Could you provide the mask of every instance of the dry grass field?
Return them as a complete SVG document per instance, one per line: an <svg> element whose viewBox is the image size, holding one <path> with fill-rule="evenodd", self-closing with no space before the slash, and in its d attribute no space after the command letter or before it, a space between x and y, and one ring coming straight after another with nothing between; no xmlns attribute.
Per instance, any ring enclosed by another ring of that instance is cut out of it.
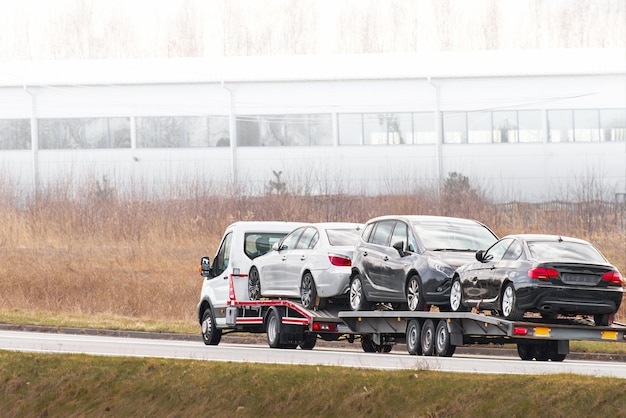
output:
<svg viewBox="0 0 626 418"><path fill-rule="evenodd" d="M215 196L197 193L192 197L173 196L156 201L111 193L70 193L60 190L44 193L26 201L17 198L11 187L0 187L0 251L2 255L0 266L0 323L14 316L28 318L31 322L46 323L46 318L75 319L94 326L113 320L137 323L137 328L177 328L197 331L195 314L201 283L197 268L200 257L206 255L213 257L224 229L231 222L238 220L348 221L364 222L371 217L386 214L425 214L467 217L484 222L499 235L521 232L553 233L579 237L592 241L622 273L626 272L626 228L623 208L596 202L493 205L473 190L465 189L451 194L447 188L440 196L430 190L416 195L388 196L296 196L289 194L270 194L261 197ZM618 318L626 319L624 305Z"/></svg>

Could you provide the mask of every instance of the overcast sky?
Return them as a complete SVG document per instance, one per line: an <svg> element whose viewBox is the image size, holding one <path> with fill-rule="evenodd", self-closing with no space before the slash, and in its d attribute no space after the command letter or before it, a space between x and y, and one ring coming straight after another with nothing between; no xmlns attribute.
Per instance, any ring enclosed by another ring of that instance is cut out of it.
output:
<svg viewBox="0 0 626 418"><path fill-rule="evenodd" d="M0 59L128 58L233 55L273 55L408 52L460 50L604 47L626 47L626 1L622 0L0 0Z"/></svg>

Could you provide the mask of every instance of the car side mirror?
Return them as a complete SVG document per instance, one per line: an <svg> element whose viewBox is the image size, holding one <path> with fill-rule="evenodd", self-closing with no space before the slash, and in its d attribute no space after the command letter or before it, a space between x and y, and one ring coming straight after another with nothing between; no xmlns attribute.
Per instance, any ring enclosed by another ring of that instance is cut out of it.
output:
<svg viewBox="0 0 626 418"><path fill-rule="evenodd" d="M392 244L392 247L397 250L400 256L403 257L405 254L404 247L404 243L403 241L399 241L397 242Z"/></svg>
<svg viewBox="0 0 626 418"><path fill-rule="evenodd" d="M484 250L478 250L475 255L476 260L482 263L483 261L484 263L484 258L485 252Z"/></svg>
<svg viewBox="0 0 626 418"><path fill-rule="evenodd" d="M275 242L272 246L271 249L274 251L278 251L279 249L279 242Z"/></svg>
<svg viewBox="0 0 626 418"><path fill-rule="evenodd" d="M200 264L199 271L202 277L212 277L212 271L211 269L210 258L207 256L201 258Z"/></svg>

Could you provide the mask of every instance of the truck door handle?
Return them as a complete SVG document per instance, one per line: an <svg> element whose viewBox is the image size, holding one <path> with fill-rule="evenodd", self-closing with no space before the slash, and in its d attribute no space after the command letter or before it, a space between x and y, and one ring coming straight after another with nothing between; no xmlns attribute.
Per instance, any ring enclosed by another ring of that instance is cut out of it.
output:
<svg viewBox="0 0 626 418"><path fill-rule="evenodd" d="M384 256L383 259L383 261L388 261L389 259L389 257L388 256Z"/></svg>
<svg viewBox="0 0 626 418"><path fill-rule="evenodd" d="M363 251L362 255L363 253L363 256L367 256L368 255L367 251Z"/></svg>
<svg viewBox="0 0 626 418"><path fill-rule="evenodd" d="M302 255L300 258L301 261L304 261L306 258L306 256Z"/></svg>
<svg viewBox="0 0 626 418"><path fill-rule="evenodd" d="M286 257L284 256L280 258L282 259L280 260L285 261L286 259Z"/></svg>

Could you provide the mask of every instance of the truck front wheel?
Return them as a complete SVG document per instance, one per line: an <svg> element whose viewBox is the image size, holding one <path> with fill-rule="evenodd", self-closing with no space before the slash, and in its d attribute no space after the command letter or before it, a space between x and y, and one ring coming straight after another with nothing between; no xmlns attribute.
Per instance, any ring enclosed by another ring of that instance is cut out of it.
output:
<svg viewBox="0 0 626 418"><path fill-rule="evenodd" d="M222 330L216 327L215 320L212 312L212 308L209 306L203 313L201 325L203 341L205 345L218 345L221 339L222 334Z"/></svg>

